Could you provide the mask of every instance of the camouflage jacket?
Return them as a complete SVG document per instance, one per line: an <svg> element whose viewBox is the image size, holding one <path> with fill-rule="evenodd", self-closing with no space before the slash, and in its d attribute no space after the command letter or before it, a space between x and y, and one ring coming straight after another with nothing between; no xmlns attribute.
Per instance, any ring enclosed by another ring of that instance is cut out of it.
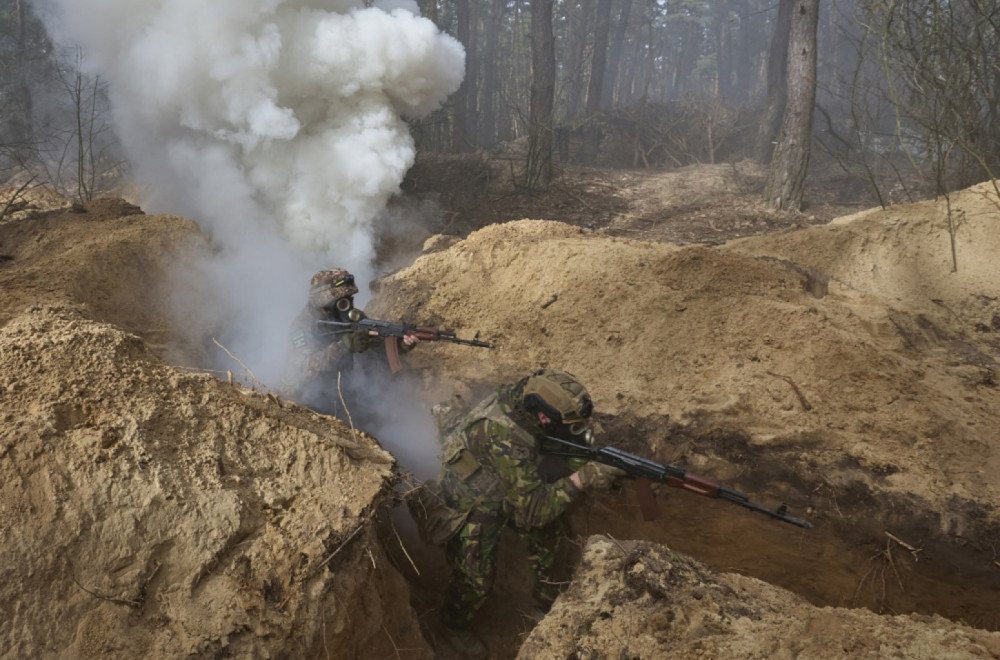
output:
<svg viewBox="0 0 1000 660"><path fill-rule="evenodd" d="M535 435L541 429L533 428L529 420L519 419L502 387L498 392L473 409L458 425L446 440L444 469L440 479L442 491L449 505L456 510L478 512L493 516L512 518L519 528L528 529L546 526L564 513L571 503L580 498L581 493L566 476L550 483L543 480Z"/></svg>
<svg viewBox="0 0 1000 660"><path fill-rule="evenodd" d="M326 373L336 373L351 354L350 333L336 334L323 333L317 322L322 319L308 306L297 315L292 324L290 334L291 341L290 362L290 369L305 378L313 377Z"/></svg>
<svg viewBox="0 0 1000 660"><path fill-rule="evenodd" d="M379 338L363 336L359 338L352 332L326 332L318 322L325 319L308 305L295 317L290 330L290 351L281 383L281 391L292 400L301 401L309 398L308 393L313 391L324 382L336 383L340 372L349 373L353 367L355 354L365 353L365 364L384 369L388 368L385 352L371 349L383 346L383 341ZM389 339L397 342L399 353L406 353L413 348L396 339ZM358 310L361 319L366 317L364 311Z"/></svg>

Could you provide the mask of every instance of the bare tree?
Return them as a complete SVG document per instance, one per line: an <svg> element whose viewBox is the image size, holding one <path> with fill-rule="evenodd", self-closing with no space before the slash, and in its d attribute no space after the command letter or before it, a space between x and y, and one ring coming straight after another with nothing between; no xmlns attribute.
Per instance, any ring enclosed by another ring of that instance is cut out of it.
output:
<svg viewBox="0 0 1000 660"><path fill-rule="evenodd" d="M475 113L469 110L475 106L476 86L477 82L474 78L476 71L476 32L474 24L474 14L469 0L455 0L457 28L457 38L464 46L466 53L466 69L464 78L454 97L455 113L452 128L452 150L457 151L465 151L469 150L475 137Z"/></svg>
<svg viewBox="0 0 1000 660"><path fill-rule="evenodd" d="M606 69L607 54L610 26L611 0L598 0L594 41L591 60L590 77L587 94L586 114L589 119L593 119L600 111L602 94ZM600 128L594 122L587 129L587 136L585 142L585 153L581 155L586 162L596 161L602 136Z"/></svg>
<svg viewBox="0 0 1000 660"><path fill-rule="evenodd" d="M721 99L733 97L732 62L732 30L729 25L730 11L730 0L716 0L716 9L712 21L712 27L716 56L716 94Z"/></svg>
<svg viewBox="0 0 1000 660"><path fill-rule="evenodd" d="M22 65L17 67L18 77L18 90L22 105L22 121L27 134L31 133L33 110L32 96L28 82L28 68ZM17 45L18 61L23 62L28 61L28 41L29 23L25 0L16 0L17 29Z"/></svg>
<svg viewBox="0 0 1000 660"><path fill-rule="evenodd" d="M929 0L919 0L912 2L891 2L885 7L875 4L868 5L866 22L870 30L875 30L882 46L882 66L888 73L887 90L900 117L901 138L932 163L938 193L996 177L1000 162L1000 70L997 66L997 51L1000 46L1000 7L995 0L977 0L961 3L945 3Z"/></svg>
<svg viewBox="0 0 1000 660"><path fill-rule="evenodd" d="M30 158L37 149L37 143L34 118L35 104L32 80L36 77L45 77L50 71L49 63L51 59L46 53L51 49L43 28L24 0L1 0L0 5L0 167L7 170Z"/></svg>
<svg viewBox="0 0 1000 660"><path fill-rule="evenodd" d="M788 53L788 97L779 137L770 165L764 191L766 203L776 209L800 210L802 201L805 178L809 162L816 92L817 32L819 0L795 0L792 14Z"/></svg>
<svg viewBox="0 0 1000 660"><path fill-rule="evenodd" d="M676 63L674 67L674 98L679 99L702 96L703 89L700 65L704 62L703 53L707 36L705 22L709 19L708 8L704 3L685 1L672 3L673 7L670 11L670 20L676 27L677 48L675 52Z"/></svg>
<svg viewBox="0 0 1000 660"><path fill-rule="evenodd" d="M594 0L573 0L567 4L567 30L565 38L567 44L563 69L567 79L564 83L567 89L565 108L565 114L568 119L576 119L583 113L584 86L587 79L588 66L586 62L587 36L590 30L590 18L593 13L592 8Z"/></svg>
<svg viewBox="0 0 1000 660"><path fill-rule="evenodd" d="M107 95L107 84L98 77L91 78L83 74L83 52L79 49L73 49L74 59L67 57L57 66L56 78L59 88L51 90L54 95L49 108L50 121L40 126L35 149L20 162L25 170L40 174L40 181L65 195L82 201L92 199L101 191L113 188L120 178L125 165L117 155L117 140L112 131L109 119L110 107Z"/></svg>
<svg viewBox="0 0 1000 660"><path fill-rule="evenodd" d="M534 0L531 4L532 66L529 145L523 185L531 189L543 188L552 180L553 115L555 88L555 42L553 28L553 0Z"/></svg>
<svg viewBox="0 0 1000 660"><path fill-rule="evenodd" d="M616 92L621 78L622 58L628 30L631 20L632 0L621 0L621 8L616 23L613 37L610 42L607 63L607 70L603 84L602 101L602 107L609 108L615 105L618 99Z"/></svg>
<svg viewBox="0 0 1000 660"><path fill-rule="evenodd" d="M491 0L489 21L483 21L483 28L485 32L485 39L483 57L483 69L479 123L479 134L478 145L483 146L492 146L496 140L497 132L496 122L499 91L499 34L503 22L505 6L504 0Z"/></svg>
<svg viewBox="0 0 1000 660"><path fill-rule="evenodd" d="M767 87L764 114L760 124L755 151L756 160L761 163L770 162L780 129L787 100L787 86L788 54L792 11L796 0L780 0L774 31L772 36L767 64Z"/></svg>

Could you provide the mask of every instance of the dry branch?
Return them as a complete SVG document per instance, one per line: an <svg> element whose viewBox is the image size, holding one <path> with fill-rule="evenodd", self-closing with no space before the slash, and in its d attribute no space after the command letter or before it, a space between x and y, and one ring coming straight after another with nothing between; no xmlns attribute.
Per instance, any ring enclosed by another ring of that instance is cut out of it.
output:
<svg viewBox="0 0 1000 660"><path fill-rule="evenodd" d="M767 371L768 374L783 380L789 384L798 398L804 410L809 411L813 408L804 396L796 384L790 377L782 375L769 371Z"/></svg>
<svg viewBox="0 0 1000 660"><path fill-rule="evenodd" d="M237 357L215 338L213 337L213 343L219 347L232 359L242 366L249 375L256 388L266 392L267 389L255 375L251 369L241 360Z"/></svg>
<svg viewBox="0 0 1000 660"><path fill-rule="evenodd" d="M116 604L127 606L134 609L141 607L142 603L140 600L114 597L103 595L89 589L81 584L74 574L72 578L75 584L82 590L95 598Z"/></svg>
<svg viewBox="0 0 1000 660"><path fill-rule="evenodd" d="M919 560L918 559L917 554L923 550L922 548L917 548L914 546L903 541L894 535L887 531L885 533L888 538L895 542L902 547L909 551L913 556L915 561Z"/></svg>
<svg viewBox="0 0 1000 660"><path fill-rule="evenodd" d="M335 549L310 572L310 575L314 575L333 559L364 527L365 525L362 523Z"/></svg>

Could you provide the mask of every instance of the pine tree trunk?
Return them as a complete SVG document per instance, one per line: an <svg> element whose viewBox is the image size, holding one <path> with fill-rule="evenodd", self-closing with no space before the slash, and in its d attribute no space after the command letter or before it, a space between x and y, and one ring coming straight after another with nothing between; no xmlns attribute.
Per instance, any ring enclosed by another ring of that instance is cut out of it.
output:
<svg viewBox="0 0 1000 660"><path fill-rule="evenodd" d="M606 67L610 22L611 0L598 0L593 51L591 62L591 72L587 95L586 112L589 125L586 131L584 151L581 159L588 163L593 163L597 158L602 137L601 130L596 124L595 119L601 108L601 98Z"/></svg>
<svg viewBox="0 0 1000 660"><path fill-rule="evenodd" d="M788 54L791 25L791 17L795 4L795 0L780 0L777 18L769 52L767 68L767 95L765 108L757 138L755 149L756 158L759 163L770 163L779 133L787 99L787 80Z"/></svg>
<svg viewBox="0 0 1000 660"><path fill-rule="evenodd" d="M531 3L532 71L529 142L524 184L531 189L545 188L552 181L553 115L555 84L555 42L553 28L553 0L535 0Z"/></svg>
<svg viewBox="0 0 1000 660"><path fill-rule="evenodd" d="M819 0L795 0L792 18L788 54L788 97L781 130L765 184L765 202L774 209L797 210L801 208L804 185L810 154L812 131L812 122L816 96L817 30Z"/></svg>

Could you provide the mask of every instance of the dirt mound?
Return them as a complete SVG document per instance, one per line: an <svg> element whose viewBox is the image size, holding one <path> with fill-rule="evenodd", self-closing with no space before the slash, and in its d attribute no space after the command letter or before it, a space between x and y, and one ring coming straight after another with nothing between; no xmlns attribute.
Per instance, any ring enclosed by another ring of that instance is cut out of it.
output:
<svg viewBox="0 0 1000 660"><path fill-rule="evenodd" d="M749 658L807 657L821 660L899 657L919 659L999 657L1000 634L957 625L936 616L878 616L869 611L812 607L763 582L732 573L721 574L694 560L657 544L590 538L573 584L520 648L517 658L616 657L664 658L669 657Z"/></svg>
<svg viewBox="0 0 1000 660"><path fill-rule="evenodd" d="M2 439L0 446L0 554L3 657L154 658L235 656L316 655L322 648L338 648L351 657L391 654L393 638L414 649L426 647L406 604L407 589L373 543L373 518L392 477L393 459L370 438L338 422L206 375L173 369L150 352L139 337L87 318L85 310L65 307L32 307L0 328Z"/></svg>
<svg viewBox="0 0 1000 660"><path fill-rule="evenodd" d="M476 351L437 345L413 354L414 365L440 368L453 381L508 379L535 365L569 369L589 385L599 408L612 415L665 416L690 426L737 428L749 435L753 446L800 450L795 460L805 468L827 452L854 459L882 488L921 493L941 509L954 496L992 504L999 499L1000 458L989 435L1000 413L994 372L999 346L992 328L1000 287L990 271L998 246L984 189L973 189L952 204L983 204L983 210L965 212L959 252L965 268L952 275L946 257L948 240L937 206L930 203L842 220L828 226L739 241L717 248L631 241L554 222L527 220L486 227L450 248L421 256L411 267L381 281L376 313L437 323L497 342L487 359ZM956 480L937 459L943 454L950 469L967 476ZM932 259L923 258L932 240L939 248ZM826 479L835 480L844 469L833 465ZM654 450L668 438L650 438ZM819 277L827 294L814 291ZM898 224L911 228L901 236Z"/></svg>
<svg viewBox="0 0 1000 660"><path fill-rule="evenodd" d="M731 567L793 590L819 605L868 606L876 611L935 613L996 629L997 546L1000 541L1000 458L991 432L1000 420L995 364L1000 351L990 324L1000 285L986 275L996 249L986 210L997 201L976 188L951 200L966 209L960 255L968 274L951 277L947 261L923 259L929 240L948 246L938 204L897 207L817 228L796 230L710 247L636 241L557 222L529 219L486 227L449 246L436 242L411 266L380 281L373 314L431 323L496 342L491 352L435 344L410 354L411 365L437 377L465 401L477 385L512 379L537 366L567 369L587 384L610 432L605 440L658 460L676 462L749 493L767 505L787 501L793 513L814 521L816 529L792 538L769 523L692 501L690 495L661 496L665 516L658 528L636 520L633 497L590 510L577 528L619 537L657 540L719 566ZM887 294L904 286L907 266L920 275L922 298ZM883 288L851 282L874 264L885 271ZM913 235L899 235L891 218L904 218Z"/></svg>
<svg viewBox="0 0 1000 660"><path fill-rule="evenodd" d="M140 208L117 198L98 199L84 204L60 204L36 192L45 201L24 214L0 222L0 251L8 257L0 262L0 286L6 295L0 310L0 325L32 305L70 303L82 305L89 318L110 323L137 334L176 363L192 366L198 364L199 347L188 339L195 333L179 332L172 312L168 273L179 271L178 263L190 263L210 246L193 220L169 215L146 216Z"/></svg>

